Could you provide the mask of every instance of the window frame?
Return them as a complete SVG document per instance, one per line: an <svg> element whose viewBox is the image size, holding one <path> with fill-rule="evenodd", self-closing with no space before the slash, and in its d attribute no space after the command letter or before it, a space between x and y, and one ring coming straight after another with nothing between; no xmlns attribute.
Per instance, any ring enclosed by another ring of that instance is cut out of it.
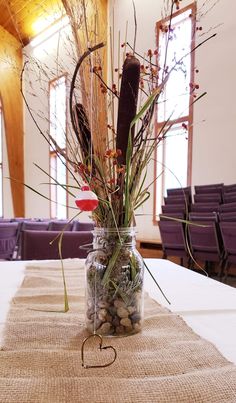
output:
<svg viewBox="0 0 236 403"><path fill-rule="evenodd" d="M66 98L65 103L66 107L65 116L65 148L63 148L67 156L67 149L68 127L68 74L69 73L65 72L49 81L48 88L48 99L49 121L49 132L50 134L51 119L50 96L50 91L51 87L55 86L55 83L63 77L65 78ZM53 215L52 213L55 208L57 203L51 201L52 199L52 186L50 182L49 187L50 210L50 218L53 219L57 219L58 217ZM55 150L51 150L51 143L49 138L49 172L51 176L53 176L51 172L51 158L53 158L57 159L57 154ZM68 192L66 192L66 215L65 219L67 219L69 215L68 200ZM66 173L66 184L68 184L68 177L67 160L65 161ZM49 177L50 181L51 183L51 177L50 179Z"/></svg>
<svg viewBox="0 0 236 403"><path fill-rule="evenodd" d="M156 23L156 41L157 49L159 49L160 43L160 28L161 24L165 23L170 20L170 17L174 18L183 13L189 10L192 15L192 22L191 43L190 47L191 51L190 58L190 82L193 83L194 82L195 60L195 54L194 50L195 46L196 15L196 2L194 2L178 10L171 15L173 16L168 16L160 20ZM188 140L187 171L187 186L191 186L192 172L192 154L193 132L193 109L194 93L190 91L189 98L189 114L176 119L170 120L169 125L181 124L187 121L188 123ZM155 179L154 183L153 212L153 224L158 225L159 221L158 217L157 204L157 182ZM154 129L156 138L158 134L158 129L162 126L164 122L158 122L158 106L156 106L155 116L156 116ZM156 148L154 155L154 178L157 178L157 171L158 149ZM164 181L161 177L162 182L161 185L161 195L162 201L164 196Z"/></svg>

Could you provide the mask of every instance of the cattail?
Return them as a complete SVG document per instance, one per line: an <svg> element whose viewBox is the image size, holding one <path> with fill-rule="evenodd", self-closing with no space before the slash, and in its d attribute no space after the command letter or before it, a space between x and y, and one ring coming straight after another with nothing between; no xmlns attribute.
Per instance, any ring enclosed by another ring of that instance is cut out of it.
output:
<svg viewBox="0 0 236 403"><path fill-rule="evenodd" d="M78 103L73 107L73 117L75 124L75 129L76 127L75 133L78 141L80 145L82 153L86 159L89 154L90 156L91 148L90 150L91 144L91 134L88 119L84 108L82 104Z"/></svg>
<svg viewBox="0 0 236 403"><path fill-rule="evenodd" d="M118 109L117 129L117 133L116 148L121 150L121 154L118 158L119 165L120 164L126 165L126 154L127 148L130 129L130 125L136 114L138 95L139 84L140 76L140 63L138 59L134 56L128 55L124 61L122 77L120 95ZM134 131L134 125L131 130L131 143L133 143Z"/></svg>

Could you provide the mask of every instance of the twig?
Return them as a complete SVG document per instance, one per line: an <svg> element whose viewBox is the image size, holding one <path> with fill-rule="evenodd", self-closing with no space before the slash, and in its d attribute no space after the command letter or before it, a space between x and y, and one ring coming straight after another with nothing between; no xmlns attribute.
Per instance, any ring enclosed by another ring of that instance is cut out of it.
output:
<svg viewBox="0 0 236 403"><path fill-rule="evenodd" d="M132 0L133 8L133 13L135 29L134 34L134 40L133 47L135 53L136 42L137 36L137 22L136 9L135 5L134 0Z"/></svg>
<svg viewBox="0 0 236 403"><path fill-rule="evenodd" d="M144 265L146 268L148 272L157 286L160 291L168 303L170 306L171 304L171 303L167 298L163 291L157 282L155 278L148 267L144 260L143 261Z"/></svg>

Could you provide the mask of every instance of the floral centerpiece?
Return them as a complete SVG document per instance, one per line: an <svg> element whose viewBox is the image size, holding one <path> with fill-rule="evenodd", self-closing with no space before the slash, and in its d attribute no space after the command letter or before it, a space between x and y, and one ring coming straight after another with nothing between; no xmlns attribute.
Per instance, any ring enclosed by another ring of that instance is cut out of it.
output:
<svg viewBox="0 0 236 403"><path fill-rule="evenodd" d="M92 215L95 225L93 250L88 256L86 262L87 297L86 322L89 331L104 335L126 335L140 331L142 322L143 298L143 280L144 262L135 247L135 212L149 197L149 187L145 182L148 164L158 143L163 139L165 132L164 128L156 138L153 134L153 118L156 105L169 74L158 66L158 50L149 50L146 57L140 59L133 48L126 43L117 45L124 51L124 61L121 68L113 67L112 82L109 86L105 80L99 51L104 47L103 42L91 46L91 41L87 38L90 45L80 57L72 79L70 95L70 109L72 125L80 146L81 158L78 163L73 162L84 186L76 204L83 210L93 210ZM80 75L81 82L85 83L87 74L90 82L90 105L86 108L84 104L75 101L74 93L77 74ZM111 107L105 115L106 124L105 133L95 133L100 112L107 104ZM64 0L65 7L73 22L73 14L68 2ZM137 111L139 97L143 104ZM98 203L91 207L91 202L98 198ZM100 96L100 103L94 106L94 98L97 102ZM82 201L87 203L81 205Z"/></svg>
<svg viewBox="0 0 236 403"><path fill-rule="evenodd" d="M93 333L109 335L123 335L135 333L141 329L142 317L142 298L144 262L135 248L135 212L150 196L150 184L146 183L148 165L158 144L164 140L171 124L166 122L156 135L154 135L153 120L158 101L173 70L182 67L184 57L173 62L173 66L166 66L167 56L163 56L164 64L159 64L159 49L150 49L141 57L136 51L136 15L134 6L135 35L133 47L126 40L118 45L118 65L111 64L111 82L107 83L104 53L105 43L100 41L96 20L88 16L91 10L87 10L84 0L75 1L62 0L65 9L70 21L78 54L78 61L71 81L69 102L71 121L75 136L75 142L69 144L67 152L59 147L54 138L49 136L49 142L59 156L66 161L67 170L74 176L80 194L76 201L81 210L91 210L95 228L93 249L86 260L87 298L86 320L88 330ZM173 33L170 21L160 27L167 37L165 51L168 52L168 43ZM179 1L172 0L170 6L170 16L179 6Z"/></svg>

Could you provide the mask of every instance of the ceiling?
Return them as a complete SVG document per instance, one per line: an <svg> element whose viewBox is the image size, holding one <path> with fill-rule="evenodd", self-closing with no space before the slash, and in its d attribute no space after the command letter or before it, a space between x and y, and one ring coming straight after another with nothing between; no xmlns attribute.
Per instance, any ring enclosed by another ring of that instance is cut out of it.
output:
<svg viewBox="0 0 236 403"><path fill-rule="evenodd" d="M55 21L62 16L62 7L61 0L0 0L0 25L20 41L24 47L29 41L29 40Z"/></svg>

